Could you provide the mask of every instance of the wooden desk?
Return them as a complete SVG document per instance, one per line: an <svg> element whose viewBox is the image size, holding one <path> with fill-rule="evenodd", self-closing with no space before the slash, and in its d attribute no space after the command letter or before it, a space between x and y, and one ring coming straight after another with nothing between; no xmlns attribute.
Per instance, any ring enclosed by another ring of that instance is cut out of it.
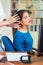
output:
<svg viewBox="0 0 43 65"><path fill-rule="evenodd" d="M37 57L36 55L31 57L31 62L33 63L29 64L24 64L20 62L11 62L14 63L16 65L43 65L43 57Z"/></svg>
<svg viewBox="0 0 43 65"><path fill-rule="evenodd" d="M31 62L33 63L28 64L24 64L20 62L16 62L14 61L10 63L13 63L15 65L43 65L43 57L37 57L37 55L33 55L31 58ZM0 53L1 55L5 55L7 53L4 52L2 53Z"/></svg>

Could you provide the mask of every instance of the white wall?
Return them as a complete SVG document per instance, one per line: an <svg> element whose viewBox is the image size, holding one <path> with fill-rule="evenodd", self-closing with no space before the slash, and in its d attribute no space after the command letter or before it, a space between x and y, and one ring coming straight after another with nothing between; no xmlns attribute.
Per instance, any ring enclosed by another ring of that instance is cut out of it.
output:
<svg viewBox="0 0 43 65"><path fill-rule="evenodd" d="M7 19L10 14L11 8L10 3L11 5L11 0L1 0L2 5L4 10L6 14Z"/></svg>
<svg viewBox="0 0 43 65"><path fill-rule="evenodd" d="M11 1L9 0L0 0L0 1L2 4L4 11L6 15L6 18L9 18L11 9L11 5L10 7ZM12 41L12 28L4 26L5 27L0 28L2 29L2 34L1 32L2 37L4 35L8 36Z"/></svg>

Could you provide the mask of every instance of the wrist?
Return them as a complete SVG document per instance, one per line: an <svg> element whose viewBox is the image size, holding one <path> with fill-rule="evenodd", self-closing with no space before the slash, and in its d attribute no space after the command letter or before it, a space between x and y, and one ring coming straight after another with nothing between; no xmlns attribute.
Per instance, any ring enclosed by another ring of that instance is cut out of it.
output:
<svg viewBox="0 0 43 65"><path fill-rule="evenodd" d="M7 24L10 24L10 21L8 20L6 20Z"/></svg>

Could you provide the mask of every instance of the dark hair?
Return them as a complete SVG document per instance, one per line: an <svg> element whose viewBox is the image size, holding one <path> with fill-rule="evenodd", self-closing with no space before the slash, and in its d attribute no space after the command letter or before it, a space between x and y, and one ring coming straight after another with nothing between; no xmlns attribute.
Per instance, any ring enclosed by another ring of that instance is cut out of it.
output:
<svg viewBox="0 0 43 65"><path fill-rule="evenodd" d="M11 12L12 16L15 16L13 15L17 13L17 10L12 10Z"/></svg>
<svg viewBox="0 0 43 65"><path fill-rule="evenodd" d="M17 13L20 18L21 21L22 19L22 17L24 12L28 12L29 14L33 13L29 10L21 10L17 11Z"/></svg>

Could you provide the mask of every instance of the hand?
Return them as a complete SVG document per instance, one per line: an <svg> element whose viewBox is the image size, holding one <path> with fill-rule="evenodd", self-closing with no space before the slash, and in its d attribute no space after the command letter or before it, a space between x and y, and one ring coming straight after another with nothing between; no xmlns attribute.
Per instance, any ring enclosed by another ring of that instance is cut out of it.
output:
<svg viewBox="0 0 43 65"><path fill-rule="evenodd" d="M18 29L22 28L21 27L20 23L15 23L13 24L14 28Z"/></svg>
<svg viewBox="0 0 43 65"><path fill-rule="evenodd" d="M16 23L12 23L6 26L8 26L16 29L20 29L21 27L20 22Z"/></svg>
<svg viewBox="0 0 43 65"><path fill-rule="evenodd" d="M14 26L14 28L19 29L21 28L21 24L20 26L19 23L15 23Z"/></svg>
<svg viewBox="0 0 43 65"><path fill-rule="evenodd" d="M12 16L8 19L9 23L10 24L16 22L20 22L18 20L20 19L18 15L16 14L13 16Z"/></svg>

